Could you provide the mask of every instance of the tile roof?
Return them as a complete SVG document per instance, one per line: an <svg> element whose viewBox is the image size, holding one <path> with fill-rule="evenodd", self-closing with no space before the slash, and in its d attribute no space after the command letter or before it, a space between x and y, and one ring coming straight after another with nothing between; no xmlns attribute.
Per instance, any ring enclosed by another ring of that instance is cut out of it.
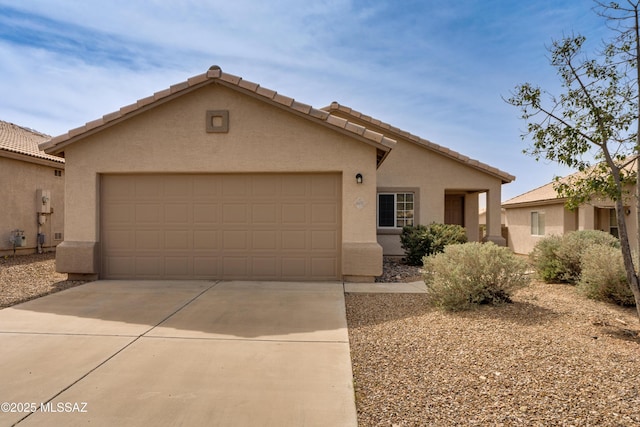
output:
<svg viewBox="0 0 640 427"><path fill-rule="evenodd" d="M560 196L554 188L555 180L551 182L512 198L502 203L502 207L515 207L518 205L540 204L559 203L564 203L566 198ZM632 157L628 157L623 164L623 169L630 171L635 171L637 158ZM559 182L567 182L581 175L585 175L589 172L575 172L575 173L559 178Z"/></svg>
<svg viewBox="0 0 640 427"><path fill-rule="evenodd" d="M16 153L39 159L49 160L63 164L65 159L48 154L38 148L38 144L50 139L51 137L36 131L7 122L0 120L0 151Z"/></svg>
<svg viewBox="0 0 640 427"><path fill-rule="evenodd" d="M207 72L190 78L183 82L174 85L151 96L139 100L135 103L123 107L96 120L89 122L62 135L57 136L39 145L48 153L57 153L63 151L63 147L83 137L91 134L154 106L172 99L183 94L214 82L250 95L296 114L357 138L375 146L380 150L387 152L395 145L396 141L381 134L332 115L325 111L316 109L309 105L300 102L237 76L223 72L219 66L212 66Z"/></svg>
<svg viewBox="0 0 640 427"><path fill-rule="evenodd" d="M560 197L553 187L556 182L551 182L544 185L514 197L502 203L502 207L514 207L515 205L541 203L563 203L565 199Z"/></svg>
<svg viewBox="0 0 640 427"><path fill-rule="evenodd" d="M391 133L394 138L399 137L445 156L466 164L472 167L495 176L501 179L503 183L508 183L515 180L515 176L491 166L463 155L455 151L439 145L415 135L357 111L349 107L342 105L337 102L332 102L330 106L324 107L322 110L332 113L342 113L370 124L387 132Z"/></svg>

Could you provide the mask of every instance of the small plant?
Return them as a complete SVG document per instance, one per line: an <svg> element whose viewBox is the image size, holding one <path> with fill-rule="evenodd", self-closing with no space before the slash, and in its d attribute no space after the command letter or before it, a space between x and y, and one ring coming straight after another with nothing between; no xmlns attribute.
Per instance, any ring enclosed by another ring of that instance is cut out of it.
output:
<svg viewBox="0 0 640 427"><path fill-rule="evenodd" d="M596 244L586 248L582 256L582 271L580 280L578 284L580 290L589 298L601 301L611 302L623 306L635 306L635 300L627 280L625 267L620 249L615 248L608 245L600 244Z"/></svg>
<svg viewBox="0 0 640 427"><path fill-rule="evenodd" d="M432 223L427 226L423 225L411 226L404 226L400 237L402 247L405 251L405 262L409 265L422 265L423 257L442 252L447 245L465 243L467 240L465 229L459 225Z"/></svg>
<svg viewBox="0 0 640 427"><path fill-rule="evenodd" d="M619 240L607 232L596 230L582 230L568 233L563 236L549 236L538 242L531 254L531 259L539 277L547 283L560 282L575 284L580 280L582 265L582 256L586 249L594 245L603 245L615 248L620 248Z"/></svg>
<svg viewBox="0 0 640 427"><path fill-rule="evenodd" d="M564 271L561 261L558 257L557 253L562 241L562 237L555 235L551 235L540 240L535 246L530 255L530 259L540 279L548 283L555 282L560 282Z"/></svg>
<svg viewBox="0 0 640 427"><path fill-rule="evenodd" d="M530 279L526 273L527 269L527 263L520 259L516 258L508 248L498 246L490 242L486 243L471 242L457 245L450 245L444 248L444 252L429 256L424 258L424 278L428 293L428 299L432 305L450 311L468 310L481 304L498 304L511 302L511 295L513 291L527 285Z"/></svg>

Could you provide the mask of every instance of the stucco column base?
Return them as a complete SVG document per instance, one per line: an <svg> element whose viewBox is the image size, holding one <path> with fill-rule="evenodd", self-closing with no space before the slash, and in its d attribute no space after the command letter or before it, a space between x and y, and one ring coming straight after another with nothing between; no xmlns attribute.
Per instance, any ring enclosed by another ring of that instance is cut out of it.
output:
<svg viewBox="0 0 640 427"><path fill-rule="evenodd" d="M65 273L69 274L69 279L83 276L82 280L86 280L88 276L94 276L93 279L97 278L99 272L98 265L98 246L97 242L77 241L64 241L57 246L56 255L56 272Z"/></svg>
<svg viewBox="0 0 640 427"><path fill-rule="evenodd" d="M506 240L505 238L501 236L497 236L493 235L494 236L485 236L482 241L485 242L489 241L494 243L499 246L506 246Z"/></svg>
<svg viewBox="0 0 640 427"><path fill-rule="evenodd" d="M383 251L381 246L376 242L345 242L342 246L342 268L343 280L348 281L373 281L374 277L382 275L383 257Z"/></svg>

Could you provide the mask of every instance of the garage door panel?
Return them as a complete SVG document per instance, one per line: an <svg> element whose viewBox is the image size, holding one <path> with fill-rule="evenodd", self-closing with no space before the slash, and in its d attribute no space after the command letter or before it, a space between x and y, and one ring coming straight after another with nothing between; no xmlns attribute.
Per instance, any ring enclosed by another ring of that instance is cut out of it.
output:
<svg viewBox="0 0 640 427"><path fill-rule="evenodd" d="M279 211L278 206L274 203L253 203L251 207L252 212L251 216L252 224L270 224L275 226L278 222L279 215Z"/></svg>
<svg viewBox="0 0 640 427"><path fill-rule="evenodd" d="M226 251L231 250L236 250L247 251L249 248L247 244L248 239L247 238L248 232L245 230L228 230L223 232L222 249Z"/></svg>
<svg viewBox="0 0 640 427"><path fill-rule="evenodd" d="M170 204L164 206L164 221L167 223L182 224L186 225L190 223L191 218L189 206L188 204Z"/></svg>
<svg viewBox="0 0 640 427"><path fill-rule="evenodd" d="M295 280L334 280L340 278L341 209L340 204L341 175L337 174L261 174L159 175L107 175L102 177L101 206L101 226L102 278L169 278Z"/></svg>
<svg viewBox="0 0 640 427"><path fill-rule="evenodd" d="M187 201L192 200L193 196L192 191L193 180L190 176L186 175L184 176L171 176L170 179L165 179L163 185L164 195L165 199L174 200L183 200Z"/></svg>
<svg viewBox="0 0 640 427"><path fill-rule="evenodd" d="M236 199L246 199L250 194L250 178L246 175L222 175L222 194L225 198Z"/></svg>
<svg viewBox="0 0 640 427"><path fill-rule="evenodd" d="M319 175L311 177L310 183L311 181L311 196L318 197L330 199L336 199L338 195L338 188L335 184L334 177L331 175Z"/></svg>
<svg viewBox="0 0 640 427"><path fill-rule="evenodd" d="M275 279L279 278L279 261L277 257L274 256L270 257L251 257L251 272L253 276L255 276L267 279Z"/></svg>
<svg viewBox="0 0 640 427"><path fill-rule="evenodd" d="M231 204L223 204L223 222L226 224L241 224L248 225L248 216L247 214L248 208L247 204L243 203L235 203Z"/></svg>
<svg viewBox="0 0 640 427"><path fill-rule="evenodd" d="M220 184L220 180L212 180L210 175L195 175L190 177L192 180L193 199L197 201L198 200L213 200L218 199L221 195Z"/></svg>
<svg viewBox="0 0 640 427"><path fill-rule="evenodd" d="M220 249L219 242L219 232L216 230L199 230L193 232L193 249L198 250L215 250Z"/></svg>
<svg viewBox="0 0 640 427"><path fill-rule="evenodd" d="M311 231L311 250L331 251L330 252L337 250L336 243L336 232L333 230L322 230L318 231Z"/></svg>
<svg viewBox="0 0 640 427"><path fill-rule="evenodd" d="M279 176L268 176L266 175L261 177L252 177L251 182L251 196L252 200L259 198L265 199L266 198L273 199L279 197L280 181Z"/></svg>
<svg viewBox="0 0 640 427"><path fill-rule="evenodd" d="M180 278L190 274L192 270L191 261L191 257L185 256L166 256L164 262L164 271L165 275L169 278Z"/></svg>
<svg viewBox="0 0 640 427"><path fill-rule="evenodd" d="M310 270L309 261L306 257L298 256L290 256L288 257L286 256L282 258L282 275L283 279L294 279L305 277L309 274L307 272Z"/></svg>
<svg viewBox="0 0 640 427"><path fill-rule="evenodd" d="M311 263L311 274L315 277L328 279L334 277L337 266L337 260L333 257L328 256L326 257L316 257L312 258Z"/></svg>
<svg viewBox="0 0 640 427"><path fill-rule="evenodd" d="M278 249L278 235L279 233L274 230L258 230L251 233L252 239L252 243L251 248L254 250L268 250L273 251Z"/></svg>
<svg viewBox="0 0 640 427"><path fill-rule="evenodd" d="M129 256L108 256L103 259L103 265L104 273L107 277L118 278L124 278L135 277L135 261L133 257Z"/></svg>
<svg viewBox="0 0 640 427"><path fill-rule="evenodd" d="M218 208L218 204L212 203L198 203L193 205L193 224L217 224L219 221Z"/></svg>
<svg viewBox="0 0 640 427"><path fill-rule="evenodd" d="M163 276L164 270L164 257L157 255L159 256L139 256L135 258L135 272L137 277L144 278L159 278Z"/></svg>
<svg viewBox="0 0 640 427"><path fill-rule="evenodd" d="M160 200L163 196L164 179L163 179L153 175L139 175L135 180L133 184L134 186L134 196L136 200L144 201L145 200Z"/></svg>
<svg viewBox="0 0 640 427"><path fill-rule="evenodd" d="M335 225L338 220L338 216L337 205L334 203L324 203L320 204L316 203L311 206L311 221L315 224L328 224Z"/></svg>
<svg viewBox="0 0 640 427"><path fill-rule="evenodd" d="M135 208L129 204L119 203L114 203L110 205L105 207L104 210L105 214L109 217L113 225L122 224L126 226L132 224L135 220Z"/></svg>
<svg viewBox="0 0 640 427"><path fill-rule="evenodd" d="M134 233L128 229L124 230L111 230L107 232L103 233L103 238L102 242L104 247L109 251L125 251L131 248L134 244Z"/></svg>
<svg viewBox="0 0 640 427"><path fill-rule="evenodd" d="M308 205L300 203L295 204L291 203L284 203L282 206L282 221L283 225L292 224L296 225L305 224L307 221L307 211Z"/></svg>
<svg viewBox="0 0 640 427"><path fill-rule="evenodd" d="M307 232L303 230L283 230L281 236L282 234L282 250L304 250L307 246Z"/></svg>
<svg viewBox="0 0 640 427"><path fill-rule="evenodd" d="M248 267L249 261L246 256L239 256L235 257L231 256L222 256L222 272L223 276L232 279L239 279L247 277L250 277L249 271Z"/></svg>
<svg viewBox="0 0 640 427"><path fill-rule="evenodd" d="M136 230L135 233L135 249L140 251L155 250L159 251L162 250L164 241L161 236L162 230Z"/></svg>
<svg viewBox="0 0 640 427"><path fill-rule="evenodd" d="M194 276L196 278L216 278L221 277L221 270L219 267L219 258L211 256L195 256L193 260Z"/></svg>
<svg viewBox="0 0 640 427"><path fill-rule="evenodd" d="M169 250L190 250L192 246L190 239L191 233L187 230L164 230L164 249Z"/></svg>
<svg viewBox="0 0 640 427"><path fill-rule="evenodd" d="M163 207L160 203L141 203L135 205L135 222L142 225L147 224L151 224L156 225L161 224L161 222Z"/></svg>

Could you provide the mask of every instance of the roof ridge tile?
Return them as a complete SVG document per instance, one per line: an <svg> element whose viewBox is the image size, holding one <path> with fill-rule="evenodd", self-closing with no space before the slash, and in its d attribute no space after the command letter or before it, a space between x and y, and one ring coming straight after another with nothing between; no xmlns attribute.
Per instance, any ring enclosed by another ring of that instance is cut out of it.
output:
<svg viewBox="0 0 640 427"><path fill-rule="evenodd" d="M245 90L285 107L332 126L345 130L370 142L389 148L393 147L396 141L379 133L366 128L366 127L332 115L327 111L314 108L310 105L303 103L253 82L244 80L238 76L223 72L219 66L211 66L207 72L189 78L185 81L172 85L166 89L155 92L153 95L140 99L134 103L122 107L118 110L104 115L99 119L89 122L62 135L52 138L47 142L42 144L44 149L54 152L62 151L61 148L84 133L108 124L171 96L195 86L205 83L209 80L216 80L225 85ZM351 108L341 107L335 103L339 107L351 112ZM61 145L56 151L55 146ZM371 119L366 115L366 120Z"/></svg>

